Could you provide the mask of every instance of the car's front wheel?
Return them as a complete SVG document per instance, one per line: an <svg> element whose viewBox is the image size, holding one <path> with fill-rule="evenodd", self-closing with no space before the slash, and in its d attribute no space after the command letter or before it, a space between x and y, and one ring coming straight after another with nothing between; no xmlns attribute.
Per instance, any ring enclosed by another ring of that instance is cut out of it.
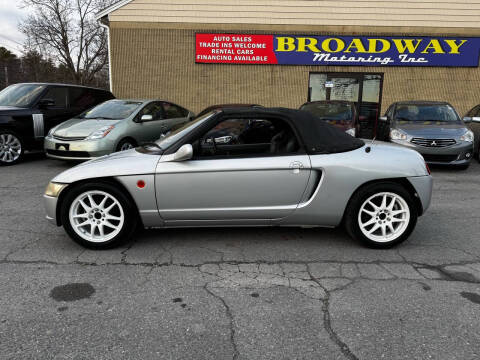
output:
<svg viewBox="0 0 480 360"><path fill-rule="evenodd" d="M137 146L135 141L132 139L127 139L129 138L125 139L124 139L119 142L116 148L116 152L128 150L135 148Z"/></svg>
<svg viewBox="0 0 480 360"><path fill-rule="evenodd" d="M14 133L10 131L0 130L0 165L13 165L21 161L23 157L23 146L21 138Z"/></svg>
<svg viewBox="0 0 480 360"><path fill-rule="evenodd" d="M391 247L407 239L415 227L418 215L414 200L410 194L405 188L398 184L385 182L386 183L376 183L368 185L358 190L353 196L348 206L345 216L345 222L346 230L352 238L360 240L368 246L378 248L386 248Z"/></svg>
<svg viewBox="0 0 480 360"><path fill-rule="evenodd" d="M72 189L66 194L61 206L61 217L62 223L66 231L74 241L86 247L96 249L109 248L117 246L131 238L136 228L138 216L135 208L130 199L126 196L114 186L108 183L99 182L97 183L86 183L78 185Z"/></svg>

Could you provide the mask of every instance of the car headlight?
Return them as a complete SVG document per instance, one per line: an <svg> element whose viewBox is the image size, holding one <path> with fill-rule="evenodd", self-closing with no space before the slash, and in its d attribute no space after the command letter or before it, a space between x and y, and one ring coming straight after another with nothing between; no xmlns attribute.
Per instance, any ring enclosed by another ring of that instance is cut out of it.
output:
<svg viewBox="0 0 480 360"><path fill-rule="evenodd" d="M53 134L57 128L59 126L54 126L56 127L51 128L48 133L47 136L48 137L52 137L53 135Z"/></svg>
<svg viewBox="0 0 480 360"><path fill-rule="evenodd" d="M58 197L61 192L67 185L68 184L63 184L51 182L47 185L47 187L45 191L45 195L52 197Z"/></svg>
<svg viewBox="0 0 480 360"><path fill-rule="evenodd" d="M110 126L105 126L95 131L89 135L86 139L88 140L92 140L101 139L108 135L114 128L114 126L112 125Z"/></svg>
<svg viewBox="0 0 480 360"><path fill-rule="evenodd" d="M345 132L350 135L354 137L356 136L356 130L355 128L351 128L345 131Z"/></svg>
<svg viewBox="0 0 480 360"><path fill-rule="evenodd" d="M461 141L472 142L474 141L474 134L471 130L467 130L464 135L463 134L460 138Z"/></svg>
<svg viewBox="0 0 480 360"><path fill-rule="evenodd" d="M407 140L407 134L402 131L398 129L391 129L390 134L390 139L393 140Z"/></svg>

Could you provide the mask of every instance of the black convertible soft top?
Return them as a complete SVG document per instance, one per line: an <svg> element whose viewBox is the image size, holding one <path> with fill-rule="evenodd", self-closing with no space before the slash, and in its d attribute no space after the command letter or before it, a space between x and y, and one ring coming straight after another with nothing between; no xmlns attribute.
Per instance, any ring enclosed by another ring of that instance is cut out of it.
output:
<svg viewBox="0 0 480 360"><path fill-rule="evenodd" d="M319 119L313 115L305 111L283 108L229 108L222 111L225 114L231 115L267 117L279 117L288 121L296 130L308 154L327 154L351 151L362 147L365 143L361 139L355 138L339 129Z"/></svg>

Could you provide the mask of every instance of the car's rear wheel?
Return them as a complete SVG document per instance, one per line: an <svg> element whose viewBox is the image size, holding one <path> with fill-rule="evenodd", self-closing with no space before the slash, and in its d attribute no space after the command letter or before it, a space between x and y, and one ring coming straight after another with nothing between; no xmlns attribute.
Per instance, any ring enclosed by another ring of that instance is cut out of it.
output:
<svg viewBox="0 0 480 360"><path fill-rule="evenodd" d="M357 239L361 241L368 246L378 248L388 248L400 243L407 239L415 227L418 215L414 199L406 189L399 184L386 182L381 182L368 185L358 190L353 196L349 203L345 216L345 224L347 231L352 238Z"/></svg>
<svg viewBox="0 0 480 360"><path fill-rule="evenodd" d="M129 198L111 184L98 182L100 183L88 183L77 186L68 192L62 203L61 214L63 226L72 239L85 247L97 249L115 247L130 239L136 229L138 217L134 206Z"/></svg>
<svg viewBox="0 0 480 360"><path fill-rule="evenodd" d="M15 134L15 133L10 131L0 130L0 165L13 165L21 161L23 157L23 145L20 137Z"/></svg>

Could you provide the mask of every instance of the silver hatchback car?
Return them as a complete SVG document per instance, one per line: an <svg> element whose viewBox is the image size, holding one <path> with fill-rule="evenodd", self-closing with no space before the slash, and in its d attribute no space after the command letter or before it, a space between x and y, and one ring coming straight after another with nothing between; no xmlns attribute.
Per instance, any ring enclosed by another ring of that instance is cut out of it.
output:
<svg viewBox="0 0 480 360"><path fill-rule="evenodd" d="M113 99L105 102L80 115L61 124L51 129L44 141L45 150L48 157L66 160L86 160L133 148L139 145L157 140L164 134L184 124L195 116L192 112L170 102L159 100L125 100Z"/></svg>

